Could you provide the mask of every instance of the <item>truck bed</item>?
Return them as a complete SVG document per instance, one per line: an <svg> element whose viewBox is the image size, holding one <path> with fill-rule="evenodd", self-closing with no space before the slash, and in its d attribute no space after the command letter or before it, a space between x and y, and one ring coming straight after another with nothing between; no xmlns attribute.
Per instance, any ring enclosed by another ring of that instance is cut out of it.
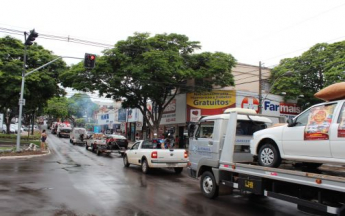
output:
<svg viewBox="0 0 345 216"><path fill-rule="evenodd" d="M257 165L253 163L221 163L219 169L221 170L228 171L260 177L288 182L310 186L332 190L338 191L345 192L345 167L341 166L329 165L324 165L317 169L313 170L308 170L292 166L292 164L284 164L278 168L274 168L264 167Z"/></svg>

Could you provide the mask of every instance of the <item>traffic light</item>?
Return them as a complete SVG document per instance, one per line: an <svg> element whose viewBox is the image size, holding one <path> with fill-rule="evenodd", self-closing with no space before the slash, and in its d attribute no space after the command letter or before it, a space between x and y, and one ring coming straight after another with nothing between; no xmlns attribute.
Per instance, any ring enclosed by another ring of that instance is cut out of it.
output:
<svg viewBox="0 0 345 216"><path fill-rule="evenodd" d="M38 33L33 29L34 30L31 30L29 35L25 42L26 43L24 44L29 46L33 44L33 40L34 42L37 37L38 37Z"/></svg>
<svg viewBox="0 0 345 216"><path fill-rule="evenodd" d="M96 54L95 56L95 54L91 54L85 53L84 63L84 67L86 68L90 68L91 69L95 67Z"/></svg>

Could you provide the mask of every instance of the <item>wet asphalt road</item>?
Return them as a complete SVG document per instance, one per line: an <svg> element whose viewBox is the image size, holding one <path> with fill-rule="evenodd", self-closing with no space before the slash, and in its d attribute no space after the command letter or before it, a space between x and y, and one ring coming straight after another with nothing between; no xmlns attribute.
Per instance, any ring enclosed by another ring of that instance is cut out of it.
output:
<svg viewBox="0 0 345 216"><path fill-rule="evenodd" d="M98 156L82 146L74 146L69 143L69 139L63 138L58 138L54 135L49 134L48 140L52 155L30 159L0 160L0 216L15 215L51 215L104 216L122 215L145 216L177 215L182 216L192 215L229 216L267 216L306 215L296 209L295 205L267 198L258 198L248 195L244 196L237 194L222 196L215 200L209 200L202 195L199 189L199 182L191 178L184 172L180 175L176 175L172 170L157 170L147 175L141 173L140 167L134 166L127 168L123 167L122 157L118 154L112 154L112 156Z"/></svg>

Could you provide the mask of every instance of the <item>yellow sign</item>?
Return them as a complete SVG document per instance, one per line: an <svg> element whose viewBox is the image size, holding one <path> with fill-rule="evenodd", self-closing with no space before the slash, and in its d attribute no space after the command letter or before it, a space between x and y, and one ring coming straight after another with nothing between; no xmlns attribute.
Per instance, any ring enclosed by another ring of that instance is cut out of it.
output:
<svg viewBox="0 0 345 216"><path fill-rule="evenodd" d="M199 93L188 93L187 96L187 105L188 105L195 108L204 109L216 109L228 107L236 103L236 91L232 90L223 91L221 90L217 90L215 91Z"/></svg>

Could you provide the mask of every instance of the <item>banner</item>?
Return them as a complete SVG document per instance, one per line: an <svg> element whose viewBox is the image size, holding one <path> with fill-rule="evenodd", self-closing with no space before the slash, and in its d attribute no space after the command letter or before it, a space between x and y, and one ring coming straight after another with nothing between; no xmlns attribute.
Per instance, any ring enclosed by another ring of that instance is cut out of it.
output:
<svg viewBox="0 0 345 216"><path fill-rule="evenodd" d="M236 90L215 90L215 91L199 93L188 93L186 98L187 104L187 121L196 121L202 116L221 114L228 108L236 107Z"/></svg>
<svg viewBox="0 0 345 216"><path fill-rule="evenodd" d="M329 138L329 133L328 135L329 130L332 120L333 113L335 106L336 105L329 105L327 106L319 106L312 108L311 107L310 113L308 118L308 122L305 128L304 139L307 140L328 140Z"/></svg>

